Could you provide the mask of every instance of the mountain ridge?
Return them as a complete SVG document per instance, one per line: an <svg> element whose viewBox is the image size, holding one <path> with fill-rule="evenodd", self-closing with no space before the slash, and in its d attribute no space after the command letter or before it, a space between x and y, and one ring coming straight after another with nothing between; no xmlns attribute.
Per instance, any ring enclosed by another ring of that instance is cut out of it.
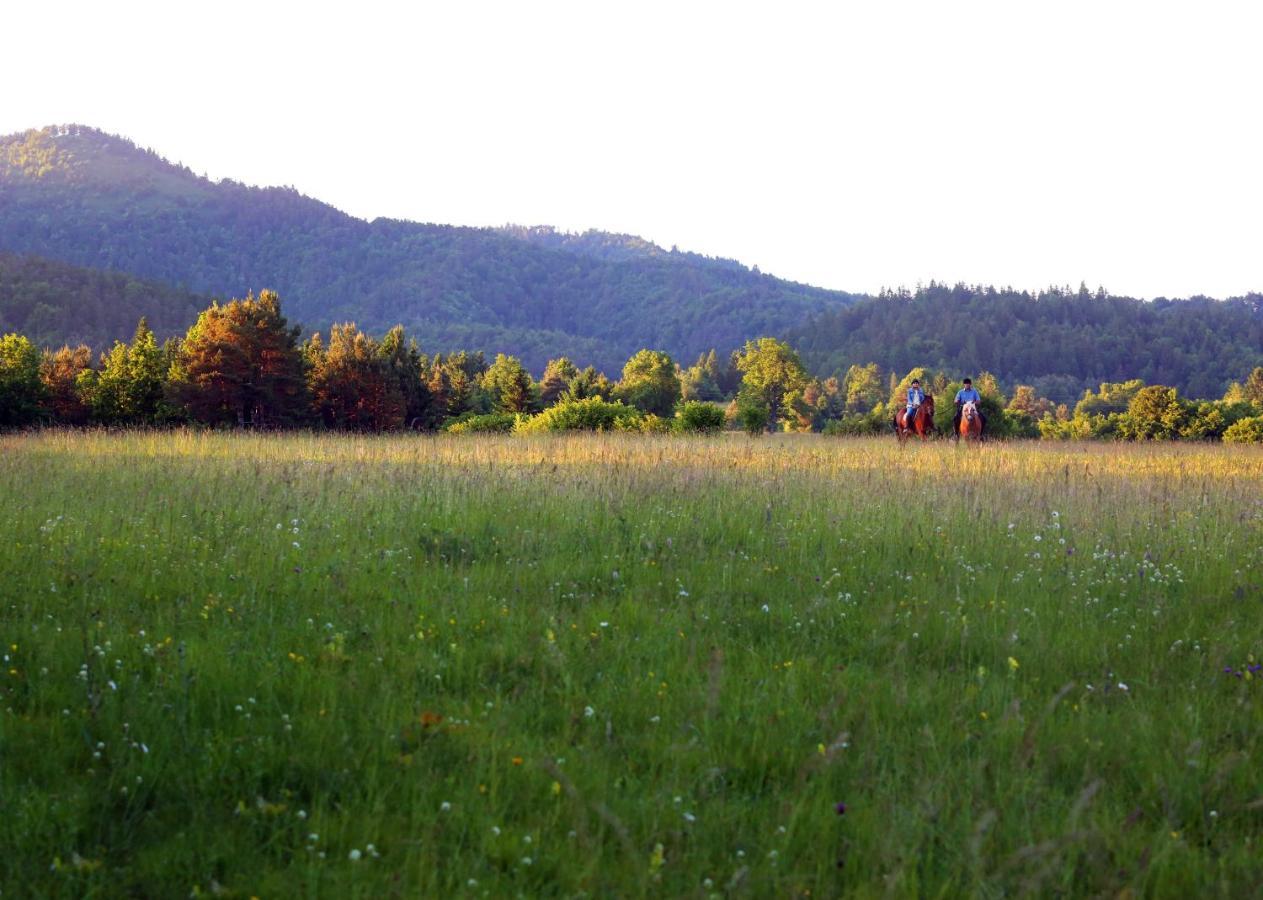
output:
<svg viewBox="0 0 1263 900"><path fill-rule="evenodd" d="M481 349L513 353L538 370L549 356L568 354L615 372L640 347L657 347L686 360L712 347L727 350L758 334L782 332L806 317L853 301L858 296L778 279L731 261L666 250L635 236L594 232L571 234L545 226L465 227L382 218L363 220L290 188L247 186L231 179L212 181L120 137L86 126L53 126L0 137L0 249L159 280L203 294L227 297L267 287L279 291L290 315L313 331L347 319L378 333L401 322L429 348L447 351L472 335L487 335L497 343Z"/></svg>

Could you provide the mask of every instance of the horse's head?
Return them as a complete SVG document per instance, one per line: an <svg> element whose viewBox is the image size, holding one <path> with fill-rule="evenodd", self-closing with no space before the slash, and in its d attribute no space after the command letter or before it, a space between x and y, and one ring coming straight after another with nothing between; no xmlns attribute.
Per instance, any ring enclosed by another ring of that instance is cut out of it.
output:
<svg viewBox="0 0 1263 900"><path fill-rule="evenodd" d="M962 418L969 422L973 422L980 415L975 401L970 400L964 403L962 407Z"/></svg>
<svg viewBox="0 0 1263 900"><path fill-rule="evenodd" d="M924 399L923 406L931 417L933 417L935 409L933 396L927 393Z"/></svg>

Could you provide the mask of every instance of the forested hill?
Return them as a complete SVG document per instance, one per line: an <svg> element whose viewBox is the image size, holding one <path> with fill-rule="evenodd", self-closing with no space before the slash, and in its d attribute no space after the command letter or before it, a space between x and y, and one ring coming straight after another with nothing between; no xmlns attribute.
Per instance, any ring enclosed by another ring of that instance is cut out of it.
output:
<svg viewBox="0 0 1263 900"><path fill-rule="evenodd" d="M1037 294L992 288L933 285L913 293L889 293L820 316L786 334L812 369L823 375L870 360L899 373L918 365L946 371L957 377L987 370L1006 384L1032 384L1037 393L1062 402L1075 400L1085 389L1106 382L1142 378L1146 383L1176 386L1188 397L1219 397L1227 386L1263 363L1263 294L1221 301L1204 298L1143 301L1086 290L1052 289Z"/></svg>
<svg viewBox="0 0 1263 900"><path fill-rule="evenodd" d="M120 138L81 125L41 129L0 138L0 249L153 279L216 296L236 296L266 287L280 292L288 315L311 330L349 319L378 334L401 322L431 351L463 347L514 353L537 371L548 357L564 354L615 372L635 349L655 346L685 360L714 346L725 350L759 334L781 333L810 316L849 303L851 295L798 285L753 271L734 262L669 251L633 237L592 233L571 236L540 228L477 229L379 219L366 223L288 188L253 188L231 181L213 182Z"/></svg>
<svg viewBox="0 0 1263 900"><path fill-rule="evenodd" d="M114 341L130 339L143 315L159 339L183 333L212 299L156 281L138 279L127 274L101 271L40 258L0 252L0 335L12 332L23 334L37 344L53 347L84 344L97 349L107 349Z"/></svg>

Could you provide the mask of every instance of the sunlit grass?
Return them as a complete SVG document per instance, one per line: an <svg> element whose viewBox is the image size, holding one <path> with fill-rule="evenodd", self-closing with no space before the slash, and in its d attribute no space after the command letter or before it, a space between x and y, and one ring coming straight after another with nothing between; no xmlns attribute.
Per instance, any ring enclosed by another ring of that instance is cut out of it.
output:
<svg viewBox="0 0 1263 900"><path fill-rule="evenodd" d="M1104 893L1241 896L1261 883L1263 682L1249 670L1263 655L1263 451L1217 445L1012 444L972 449L813 437L383 437L55 432L0 438L0 635L6 649L0 713L0 883L6 896L231 893L240 896L750 895Z"/></svg>

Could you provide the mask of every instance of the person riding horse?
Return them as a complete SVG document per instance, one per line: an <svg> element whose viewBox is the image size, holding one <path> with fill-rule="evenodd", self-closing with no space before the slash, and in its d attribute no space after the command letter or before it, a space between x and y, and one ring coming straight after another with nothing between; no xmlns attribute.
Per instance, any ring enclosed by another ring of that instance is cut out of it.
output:
<svg viewBox="0 0 1263 900"><path fill-rule="evenodd" d="M925 395L921 388L919 379L914 379L907 391L905 422L907 428L911 428L916 416L917 411L920 406L925 400Z"/></svg>
<svg viewBox="0 0 1263 900"><path fill-rule="evenodd" d="M963 381L963 388L955 395L955 402L956 410L953 421L953 434L959 435L963 406L968 402L973 402L981 422L981 429L978 436L985 434L987 420L981 409L981 396L977 390L973 388L971 379L967 377Z"/></svg>
<svg viewBox="0 0 1263 900"><path fill-rule="evenodd" d="M923 440L928 439L935 431L933 420L934 410L933 397L927 394L921 389L919 380L914 379L907 392L905 410L896 413L893 421L895 432L901 443L907 438L914 435L918 436Z"/></svg>

